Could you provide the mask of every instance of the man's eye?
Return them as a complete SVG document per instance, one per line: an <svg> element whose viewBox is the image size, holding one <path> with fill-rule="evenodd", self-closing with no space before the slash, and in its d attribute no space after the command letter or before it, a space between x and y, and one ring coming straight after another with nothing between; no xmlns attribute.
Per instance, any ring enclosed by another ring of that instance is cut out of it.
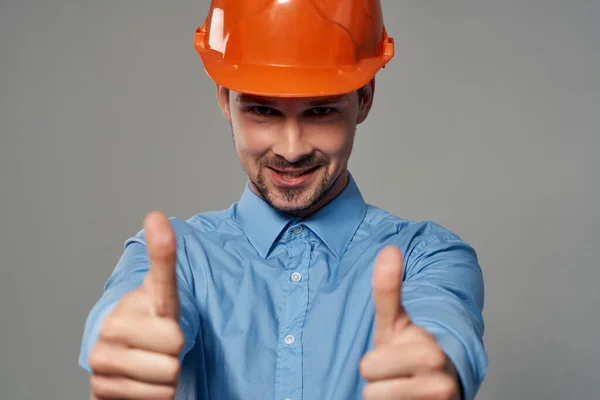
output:
<svg viewBox="0 0 600 400"><path fill-rule="evenodd" d="M266 106L249 106L248 108L247 106L247 111L253 114L260 116L267 116L276 115L277 111L274 109L270 107Z"/></svg>
<svg viewBox="0 0 600 400"><path fill-rule="evenodd" d="M316 107L309 110L309 114L311 115L318 116L326 116L331 114L335 112L336 111L334 108L330 107Z"/></svg>

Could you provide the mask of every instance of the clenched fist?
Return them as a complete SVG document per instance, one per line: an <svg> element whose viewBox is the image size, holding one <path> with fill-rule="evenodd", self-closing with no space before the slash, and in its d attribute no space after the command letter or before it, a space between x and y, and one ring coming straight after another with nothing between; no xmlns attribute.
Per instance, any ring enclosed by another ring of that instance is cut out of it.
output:
<svg viewBox="0 0 600 400"><path fill-rule="evenodd" d="M91 383L92 398L97 400L110 399L137 399L152 400L174 399L180 367L178 356L183 347L184 339L178 324L179 316L179 304L176 280L176 248L175 237L169 222L163 214L155 212L148 215L144 224L145 234L149 256L150 268L141 287L123 297L112 312L104 320L96 343L89 356L89 364L92 370Z"/></svg>

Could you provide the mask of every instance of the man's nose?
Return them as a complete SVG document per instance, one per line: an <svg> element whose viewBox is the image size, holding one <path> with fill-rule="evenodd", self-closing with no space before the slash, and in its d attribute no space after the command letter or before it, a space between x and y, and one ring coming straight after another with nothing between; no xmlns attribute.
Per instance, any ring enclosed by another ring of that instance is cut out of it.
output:
<svg viewBox="0 0 600 400"><path fill-rule="evenodd" d="M274 153L286 159L290 163L296 162L311 154L314 150L303 130L302 125L295 119L289 118L285 120L285 124L276 143L272 149Z"/></svg>

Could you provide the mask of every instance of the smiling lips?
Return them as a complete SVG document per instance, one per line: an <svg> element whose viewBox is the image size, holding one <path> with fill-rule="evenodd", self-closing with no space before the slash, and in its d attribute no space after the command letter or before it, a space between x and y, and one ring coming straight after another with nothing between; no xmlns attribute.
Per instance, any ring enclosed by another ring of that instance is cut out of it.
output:
<svg viewBox="0 0 600 400"><path fill-rule="evenodd" d="M273 180L277 186L288 188L294 188L299 187L305 185L314 178L317 170L321 168L320 166L318 166L308 169L295 169L277 170L269 167L268 169Z"/></svg>

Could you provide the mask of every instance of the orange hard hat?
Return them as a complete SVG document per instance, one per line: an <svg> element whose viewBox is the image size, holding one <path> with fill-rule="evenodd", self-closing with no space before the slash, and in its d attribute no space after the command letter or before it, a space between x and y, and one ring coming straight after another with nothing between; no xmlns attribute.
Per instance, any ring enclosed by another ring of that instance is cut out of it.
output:
<svg viewBox="0 0 600 400"><path fill-rule="evenodd" d="M375 75L394 56L394 40L388 36L384 26L380 0L212 0L208 15L203 25L195 31L194 45L202 60L206 72L216 83L234 91L265 96L288 97L310 97L342 94L356 90L367 84Z"/></svg>

